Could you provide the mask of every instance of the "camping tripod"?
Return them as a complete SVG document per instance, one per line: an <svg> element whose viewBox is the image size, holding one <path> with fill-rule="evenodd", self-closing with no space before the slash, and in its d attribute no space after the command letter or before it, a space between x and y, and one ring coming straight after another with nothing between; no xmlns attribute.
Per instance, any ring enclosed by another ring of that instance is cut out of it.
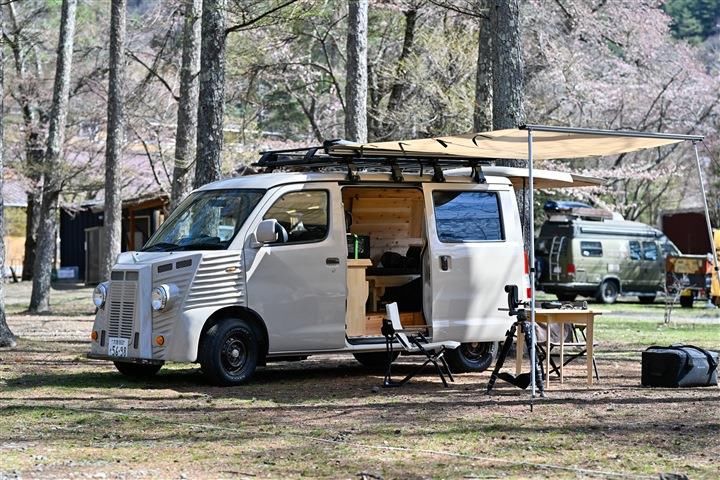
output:
<svg viewBox="0 0 720 480"><path fill-rule="evenodd" d="M521 304L518 299L518 290L516 285L506 285L505 290L508 294L508 305L509 315L516 316L517 320L513 323L506 334L506 338L489 381L486 392L489 395L497 380L499 378L520 388L525 389L531 382L531 373L521 374L515 377L508 373L499 373L506 359L512 345L514 336L519 327L524 337L525 343L529 353L531 350L532 342L531 327L530 323L527 319L524 309L517 309ZM542 363L531 357L531 361L535 360L535 382L539 390L541 396L544 396L543 378L544 374ZM516 348L523 348L518 334Z"/></svg>

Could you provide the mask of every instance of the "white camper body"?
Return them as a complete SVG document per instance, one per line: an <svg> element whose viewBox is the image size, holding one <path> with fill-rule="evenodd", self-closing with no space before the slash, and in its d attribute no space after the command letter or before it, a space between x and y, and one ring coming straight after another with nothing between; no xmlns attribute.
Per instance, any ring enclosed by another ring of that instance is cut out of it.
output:
<svg viewBox="0 0 720 480"><path fill-rule="evenodd" d="M319 353L353 353L362 364L375 367L385 361L385 340L380 331L384 302L400 300L403 325L424 326L432 342L451 340L463 343L450 359L455 370L478 371L489 367L496 346L514 320L502 308L506 307L505 285L528 286L523 239L513 183L526 176L528 170L483 166L484 183L458 170L437 183L428 175L405 175L401 181L386 173L362 173L351 182L343 173L270 173L223 180L197 189L177 208L141 251L121 253L108 281L97 286L94 301L99 306L93 328L90 357L114 361L120 372L131 375L154 374L164 362L199 362L210 380L219 384L239 384L249 379L257 366L273 360L296 359ZM542 170L534 174L551 186L573 186L572 175ZM359 240L364 251L356 254Z"/></svg>

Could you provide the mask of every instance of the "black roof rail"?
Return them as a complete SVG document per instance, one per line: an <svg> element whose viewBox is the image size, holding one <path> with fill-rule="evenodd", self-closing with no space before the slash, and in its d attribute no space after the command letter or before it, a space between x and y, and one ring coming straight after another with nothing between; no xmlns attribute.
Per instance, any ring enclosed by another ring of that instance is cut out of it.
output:
<svg viewBox="0 0 720 480"><path fill-rule="evenodd" d="M485 178L482 171L482 165L490 165L490 159L484 160L476 157L444 156L426 156L403 152L399 155L385 154L375 154L371 151L361 149L351 153L331 153L330 148L334 145L350 142L338 139L324 141L322 146L317 146L289 149L273 150L261 152L261 158L251 165L264 168L269 172L281 167L310 170L324 168L341 168L348 171L348 180L354 182L359 181L358 170L365 168L388 170L395 182L403 182L403 168L418 171L421 176L425 173L425 167L433 173L433 181L442 182L446 181L443 168L451 168L470 167L470 175L476 183L485 183Z"/></svg>

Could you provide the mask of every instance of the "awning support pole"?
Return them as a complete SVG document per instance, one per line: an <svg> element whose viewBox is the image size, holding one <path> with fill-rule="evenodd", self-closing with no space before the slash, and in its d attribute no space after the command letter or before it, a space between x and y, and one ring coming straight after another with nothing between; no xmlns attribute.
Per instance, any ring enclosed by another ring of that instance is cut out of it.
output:
<svg viewBox="0 0 720 480"><path fill-rule="evenodd" d="M529 248L529 277L531 297L530 298L530 312L531 346L530 350L531 376L531 407L536 394L536 333L535 324L536 318L535 313L535 265L534 242L534 187L533 164L533 130L530 126L528 129L528 162L529 184ZM518 341L517 348L521 348Z"/></svg>
<svg viewBox="0 0 720 480"><path fill-rule="evenodd" d="M697 141L693 141L693 145L695 156L697 170L698 172L703 200L703 204L706 222L711 248L711 252L715 276L720 283L720 270L718 266L717 254L712 227L704 182L701 165L700 164Z"/></svg>

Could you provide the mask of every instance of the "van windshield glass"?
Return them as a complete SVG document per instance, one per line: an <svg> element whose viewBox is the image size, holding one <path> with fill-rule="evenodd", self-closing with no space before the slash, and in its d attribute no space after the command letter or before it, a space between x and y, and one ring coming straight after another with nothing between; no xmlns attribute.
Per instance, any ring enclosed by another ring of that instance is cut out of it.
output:
<svg viewBox="0 0 720 480"><path fill-rule="evenodd" d="M236 234L264 194L262 190L211 190L193 193L182 202L141 251L209 250L226 250Z"/></svg>

